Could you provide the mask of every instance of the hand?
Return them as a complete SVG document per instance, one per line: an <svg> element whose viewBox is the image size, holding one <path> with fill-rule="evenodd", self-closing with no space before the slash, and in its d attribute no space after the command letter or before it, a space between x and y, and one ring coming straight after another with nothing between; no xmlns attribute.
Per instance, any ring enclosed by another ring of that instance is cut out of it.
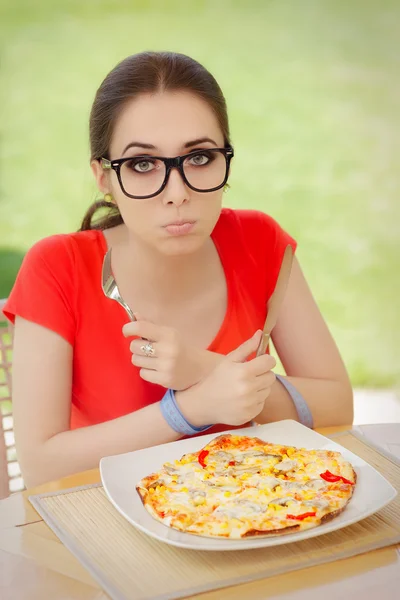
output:
<svg viewBox="0 0 400 600"><path fill-rule="evenodd" d="M215 367L224 357L221 355L196 348L184 342L179 333L173 328L157 325L151 322L143 320L139 315L135 315L138 320L124 325L122 334L126 337L136 336L140 339L132 340L130 347L132 354L132 364L140 368L140 377L146 381L176 390L184 390L197 383ZM146 357L142 348L150 339L154 350L154 355Z"/></svg>
<svg viewBox="0 0 400 600"><path fill-rule="evenodd" d="M271 370L276 364L275 359L266 353L247 362L243 362L257 349L261 338L261 331L257 331L255 335L225 357L215 369L206 377L190 389L176 394L177 401L184 415L191 424L200 427L207 424L222 423L230 425L241 425L255 418L261 411L275 381L275 375Z"/></svg>

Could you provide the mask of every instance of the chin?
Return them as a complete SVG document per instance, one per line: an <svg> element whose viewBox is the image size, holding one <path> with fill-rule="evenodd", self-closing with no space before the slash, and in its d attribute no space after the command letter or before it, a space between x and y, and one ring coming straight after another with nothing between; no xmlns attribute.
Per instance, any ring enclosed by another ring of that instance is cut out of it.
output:
<svg viewBox="0 0 400 600"><path fill-rule="evenodd" d="M200 249L205 243L206 239L201 236L188 235L188 236L171 237L162 241L158 246L160 253L166 256L181 256L194 253Z"/></svg>

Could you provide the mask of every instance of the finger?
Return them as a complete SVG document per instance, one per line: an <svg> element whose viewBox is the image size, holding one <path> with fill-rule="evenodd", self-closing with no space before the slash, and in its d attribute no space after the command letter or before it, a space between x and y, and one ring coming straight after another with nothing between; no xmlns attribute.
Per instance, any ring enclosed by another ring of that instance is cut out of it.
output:
<svg viewBox="0 0 400 600"><path fill-rule="evenodd" d="M266 398L268 395L264 389L263 391L259 392L256 393L253 399L253 402L251 407L251 411L253 414L253 416L260 414L264 407Z"/></svg>
<svg viewBox="0 0 400 600"><path fill-rule="evenodd" d="M275 382L276 378L275 374L271 371L270 371L262 375L258 376L254 379L254 391L257 392L264 391L270 389Z"/></svg>
<svg viewBox="0 0 400 600"><path fill-rule="evenodd" d="M253 336L227 355L229 358L235 362L245 362L250 355L257 350L262 334L261 330L258 330Z"/></svg>
<svg viewBox="0 0 400 600"><path fill-rule="evenodd" d="M249 375L253 375L258 376L268 372L276 366L276 361L274 357L268 354L265 354L248 361L244 367Z"/></svg>
<svg viewBox="0 0 400 600"><path fill-rule="evenodd" d="M160 385L167 388L168 386L165 385L165 376L164 374L157 371L146 369L141 369L139 372L140 377L144 380L148 382Z"/></svg>
<svg viewBox="0 0 400 600"><path fill-rule="evenodd" d="M135 312L134 315L137 321L141 321L146 320L148 322L154 322L148 319L144 319L143 315L141 313Z"/></svg>
<svg viewBox="0 0 400 600"><path fill-rule="evenodd" d="M267 387L267 388L262 389L257 392L256 393L258 398L260 398L260 401L264 403L269 396L271 392L271 387Z"/></svg>
<svg viewBox="0 0 400 600"><path fill-rule="evenodd" d="M255 394L256 401L255 405L259 412L264 408L265 402L269 395L269 389L263 389L259 391Z"/></svg>
<svg viewBox="0 0 400 600"><path fill-rule="evenodd" d="M139 338L134 340L130 343L130 351L134 354L141 356L146 356L144 348L148 342L146 342L142 339ZM151 342L151 345L154 351L150 358L160 357L160 348L159 343L155 342Z"/></svg>
<svg viewBox="0 0 400 600"><path fill-rule="evenodd" d="M260 395L260 399L257 403L254 408L254 414L253 419L257 419L256 418L263 410L265 406L265 402L266 398L265 392L264 390L263 395Z"/></svg>
<svg viewBox="0 0 400 600"><path fill-rule="evenodd" d="M264 407L265 406L266 394L265 390L261 390L263 391L259 392L259 398L256 405L257 414L259 414Z"/></svg>
<svg viewBox="0 0 400 600"><path fill-rule="evenodd" d="M136 321L134 322L130 322L124 325L122 329L122 332L125 337L131 337L133 336L148 339L154 341L159 341L163 336L166 329L162 326L157 325L148 321Z"/></svg>
<svg viewBox="0 0 400 600"><path fill-rule="evenodd" d="M131 360L132 364L138 367L151 370L159 370L160 366L158 359L153 357L148 357L141 355L136 354L132 354Z"/></svg>

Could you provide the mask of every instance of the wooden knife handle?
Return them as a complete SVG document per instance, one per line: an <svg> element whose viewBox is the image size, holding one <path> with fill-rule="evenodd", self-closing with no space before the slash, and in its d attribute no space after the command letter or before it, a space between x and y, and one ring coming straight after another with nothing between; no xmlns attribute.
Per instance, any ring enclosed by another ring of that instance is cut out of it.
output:
<svg viewBox="0 0 400 600"><path fill-rule="evenodd" d="M269 334L265 334L263 333L259 346L257 350L256 355L257 357L265 353L269 344L270 336Z"/></svg>

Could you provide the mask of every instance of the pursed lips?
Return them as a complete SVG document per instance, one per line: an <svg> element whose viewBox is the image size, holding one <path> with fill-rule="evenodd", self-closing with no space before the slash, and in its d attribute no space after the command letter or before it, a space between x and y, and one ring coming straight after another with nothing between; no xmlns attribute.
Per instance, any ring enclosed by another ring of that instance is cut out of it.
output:
<svg viewBox="0 0 400 600"><path fill-rule="evenodd" d="M182 220L178 220L164 225L164 227L177 226L181 226L187 224L193 224L197 221L188 219L184 219Z"/></svg>
<svg viewBox="0 0 400 600"><path fill-rule="evenodd" d="M164 228L169 235L176 236L184 236L190 233L195 225L197 221L189 220L179 220L164 226Z"/></svg>

